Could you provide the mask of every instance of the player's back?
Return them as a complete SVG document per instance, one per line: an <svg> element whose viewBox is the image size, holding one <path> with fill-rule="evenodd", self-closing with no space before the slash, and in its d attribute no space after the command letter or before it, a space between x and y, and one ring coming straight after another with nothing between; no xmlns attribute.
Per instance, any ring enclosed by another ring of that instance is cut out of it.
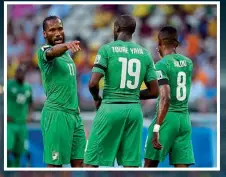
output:
<svg viewBox="0 0 226 177"><path fill-rule="evenodd" d="M141 107L139 103L140 93L140 88L143 81L148 82L153 80L157 80L153 62L149 54L143 47L131 42L125 42L118 40L102 46L99 50L92 71L94 73L98 73L98 77L104 75L104 81L103 100L94 119L92 131L89 138L89 142L84 160L86 164L91 164L93 162L102 166L113 166L115 159L117 156L118 164L122 166L141 166L141 155L140 157L141 150L140 146L142 139L143 116ZM94 149L97 137L103 148L95 148ZM131 147L131 142L137 142L132 151L128 151L129 147ZM100 153L100 157L94 155ZM110 159L104 164L102 163L108 159ZM91 83L95 77L92 76Z"/></svg>
<svg viewBox="0 0 226 177"><path fill-rule="evenodd" d="M106 53L105 56L107 58L106 63L107 66L105 72L105 78L103 96L103 102L139 102L139 94L141 85L144 80L148 80L147 78L147 74L150 67L154 70L153 63L152 59L146 49L145 49L139 45L132 42L126 42L119 40L112 42L105 45L103 47ZM154 78L156 77L154 72L153 77Z"/></svg>
<svg viewBox="0 0 226 177"><path fill-rule="evenodd" d="M188 58L180 54L171 54L166 56L161 60L158 62L163 63L163 67L165 64L166 70L166 74L168 78L170 89L170 97L171 95L170 102L170 106L168 111L177 112L187 112L188 110L188 100L190 95L190 91L192 79L192 75L193 65L192 61Z"/></svg>

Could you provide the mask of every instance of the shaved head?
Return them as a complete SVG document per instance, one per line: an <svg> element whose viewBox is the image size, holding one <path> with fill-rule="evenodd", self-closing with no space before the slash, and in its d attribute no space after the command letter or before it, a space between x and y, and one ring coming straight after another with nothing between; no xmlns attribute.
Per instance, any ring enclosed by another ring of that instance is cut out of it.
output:
<svg viewBox="0 0 226 177"><path fill-rule="evenodd" d="M131 35L135 32L136 26L136 21L134 17L130 15L121 15L114 23L114 39L117 40L118 36L119 33L121 32L125 33L129 35Z"/></svg>

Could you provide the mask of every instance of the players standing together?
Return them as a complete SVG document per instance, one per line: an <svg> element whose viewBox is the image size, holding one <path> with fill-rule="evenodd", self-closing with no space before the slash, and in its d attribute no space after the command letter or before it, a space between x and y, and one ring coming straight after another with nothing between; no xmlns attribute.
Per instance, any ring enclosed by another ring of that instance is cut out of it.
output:
<svg viewBox="0 0 226 177"><path fill-rule="evenodd" d="M144 167L157 167L159 163L165 159L168 154L170 155L170 163L176 167L187 167L194 163L194 158L191 140L191 124L188 111L188 100L190 92L193 65L190 59L180 54L176 53L176 49L179 43L176 28L169 26L163 27L158 34L158 52L161 60L154 64L152 57L148 50L137 44L132 41L132 36L136 28L136 21L131 15L122 15L114 22L114 41L104 45L100 48L96 56L92 71L92 75L89 84L89 90L93 97L97 111L88 140L86 141L83 123L80 114L78 103L76 75L76 68L70 54L81 50L79 46L79 41L65 42L63 24L60 18L56 16L49 16L43 22L43 34L47 43L38 50L38 64L41 72L42 82L47 98L44 105L41 116L41 125L44 147L44 161L48 167L61 167L65 164L71 164L71 167L86 167L113 166L116 159L118 164L124 167L142 167L141 152L143 117L140 100L158 98L155 118L149 128L145 149L145 162ZM104 88L102 97L99 93L99 80L104 77ZM148 89L140 90L142 82L144 82ZM31 102L28 100L24 106ZM26 93L26 87L22 90Z"/></svg>

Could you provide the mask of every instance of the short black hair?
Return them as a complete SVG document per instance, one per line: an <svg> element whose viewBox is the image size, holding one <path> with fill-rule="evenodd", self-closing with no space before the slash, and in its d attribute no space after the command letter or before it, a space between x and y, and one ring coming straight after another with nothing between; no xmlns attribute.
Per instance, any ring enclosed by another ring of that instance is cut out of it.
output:
<svg viewBox="0 0 226 177"><path fill-rule="evenodd" d="M162 28L161 29L158 36L160 41L165 45L170 46L174 45L172 46L177 47L179 43L178 38L178 34L177 29L172 26L165 26Z"/></svg>
<svg viewBox="0 0 226 177"><path fill-rule="evenodd" d="M46 27L47 21L52 20L58 20L56 19L62 20L57 16L50 16L46 17L43 21L43 31L47 30L46 29Z"/></svg>
<svg viewBox="0 0 226 177"><path fill-rule="evenodd" d="M135 32L136 26L136 21L134 17L130 15L124 14L126 15L121 15L120 18L119 16L115 22L115 26L116 24L119 28L119 31L122 32L124 32L132 34Z"/></svg>

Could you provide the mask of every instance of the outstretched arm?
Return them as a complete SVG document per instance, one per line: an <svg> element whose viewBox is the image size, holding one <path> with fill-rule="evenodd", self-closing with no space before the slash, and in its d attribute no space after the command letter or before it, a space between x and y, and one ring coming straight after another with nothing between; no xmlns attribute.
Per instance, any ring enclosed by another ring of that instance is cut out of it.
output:
<svg viewBox="0 0 226 177"><path fill-rule="evenodd" d="M81 50L79 46L80 41L74 41L65 43L61 44L58 44L52 47L46 49L46 51L45 56L47 61L51 61L52 60L56 57L60 56L68 50L71 50L72 53L74 53L78 51L79 50ZM44 49L45 51L45 48Z"/></svg>

